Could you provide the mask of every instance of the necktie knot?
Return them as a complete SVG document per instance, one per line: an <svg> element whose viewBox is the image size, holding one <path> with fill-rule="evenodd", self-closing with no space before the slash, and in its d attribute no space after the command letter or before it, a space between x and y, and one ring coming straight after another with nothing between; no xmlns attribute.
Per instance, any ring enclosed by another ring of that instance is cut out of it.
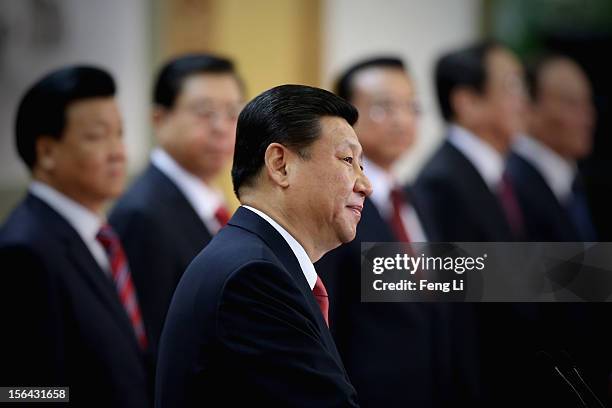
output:
<svg viewBox="0 0 612 408"><path fill-rule="evenodd" d="M107 253L111 251L119 245L119 238L115 232L109 224L104 224L97 233L96 238L101 244L103 246Z"/></svg>
<svg viewBox="0 0 612 408"><path fill-rule="evenodd" d="M317 275L317 280L313 289L313 293L326 323L329 327L329 320L328 316L329 312L329 303L328 294L324 285L320 277Z"/></svg>

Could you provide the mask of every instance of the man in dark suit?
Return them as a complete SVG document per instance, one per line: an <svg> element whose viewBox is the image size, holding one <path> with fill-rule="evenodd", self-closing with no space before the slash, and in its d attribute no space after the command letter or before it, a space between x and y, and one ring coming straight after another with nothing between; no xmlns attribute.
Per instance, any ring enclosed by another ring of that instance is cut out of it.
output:
<svg viewBox="0 0 612 408"><path fill-rule="evenodd" d="M156 389L156 407L195 406L238 406L242 405L307 407L316 406L357 406L357 398L328 329L328 301L326 291L312 264L326 252L354 238L365 198L371 193L371 187L361 168L361 147L351 126L357 120L357 111L347 102L324 90L298 85L284 85L266 91L247 104L238 120L232 176L236 194L242 205L229 222L194 260L183 276L175 292L161 338Z"/></svg>
<svg viewBox="0 0 612 408"><path fill-rule="evenodd" d="M574 61L560 55L549 55L536 63L529 71L529 88L531 99L528 118L528 134L518 138L513 147L514 152L508 159L507 168L523 212L527 237L530 241L597 241L578 172L577 161L587 156L591 151L595 118L589 81L583 71Z"/></svg>
<svg viewBox="0 0 612 408"><path fill-rule="evenodd" d="M372 196L366 199L355 239L325 255L315 266L326 283L330 297L330 317L332 333L363 407L429 407L445 405L453 399L450 380L449 316L445 306L431 303L361 303L361 242L424 242L435 237L434 220L429 219L427 209L409 187L400 185L392 171L392 166L412 145L416 137L418 113L414 84L402 60L393 56L363 60L348 68L339 78L335 87L336 94L352 103L361 114L354 129L364 150L364 168L374 188ZM455 384L459 387L460 377Z"/></svg>
<svg viewBox="0 0 612 408"><path fill-rule="evenodd" d="M522 67L516 56L508 49L498 43L485 42L444 54L436 63L435 72L436 89L441 112L449 126L446 140L425 166L417 178L415 190L424 199L436 222L437 239L447 242L496 242L513 241L522 237L522 215L515 195L504 171L505 158L516 135L523 130L526 105L526 96ZM454 349L462 355L471 383L476 384L473 404L482 403L488 406L516 406L530 403L529 394L534 384L532 374L540 338L537 325L538 307L533 305L501 304L458 304L452 306L454 319L459 322L453 332L458 346Z"/></svg>
<svg viewBox="0 0 612 408"><path fill-rule="evenodd" d="M20 102L16 122L16 141L19 154L32 173L32 179L27 196L13 211L0 231L0 261L4 266L0 296L1 320L5 326L2 337L0 383L4 386L69 386L71 406L104 407L148 407L151 403L148 374L144 354L147 348L147 339L126 260L117 237L103 220L103 206L122 192L125 176L125 155L122 137L122 124L115 97L115 84L109 73L93 67L73 66L50 73L31 87Z"/></svg>
<svg viewBox="0 0 612 408"><path fill-rule="evenodd" d="M243 104L243 95L241 84L231 61L214 55L194 54L179 57L170 61L161 69L155 84L153 124L159 145L152 153L150 165L118 202L111 214L110 221L123 241L141 300L143 315L152 350L156 354L159 338L174 289L187 266L195 256L230 217L222 195L211 183L229 163L233 150L237 117Z"/></svg>
<svg viewBox="0 0 612 408"><path fill-rule="evenodd" d="M590 84L586 75L577 63L565 56L557 54L549 54L540 58L528 71L528 83L531 100L528 108L527 134L517 139L507 163L507 169L521 206L528 240L538 242L571 242L596 241L596 236L578 171L577 161L586 157L591 152L595 118ZM609 303L595 304L556 303L543 306L547 316L547 332L552 342L569 353L580 365L586 377L591 379L593 388L601 396L606 395L612 369L610 344L611 330L606 322L610 317Z"/></svg>
<svg viewBox="0 0 612 408"><path fill-rule="evenodd" d="M487 42L444 55L438 60L435 71L437 93L442 115L449 125L446 140L425 166L417 178L415 188L426 201L436 221L440 241L512 241L520 237L522 224L517 202L503 173L505 158L515 135L524 129L525 97L522 66L512 52L499 44Z"/></svg>

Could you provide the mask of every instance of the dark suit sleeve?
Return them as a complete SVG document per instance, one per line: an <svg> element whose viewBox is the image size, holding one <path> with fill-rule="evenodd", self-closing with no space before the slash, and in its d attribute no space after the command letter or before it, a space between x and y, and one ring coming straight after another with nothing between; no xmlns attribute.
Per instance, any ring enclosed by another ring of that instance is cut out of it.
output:
<svg viewBox="0 0 612 408"><path fill-rule="evenodd" d="M254 393L256 400L266 401L268 406L323 407L357 406L355 391L341 368L326 347L319 328L304 296L286 272L269 262L258 261L249 264L234 273L225 286L219 306L217 320L219 338L230 359L235 359L240 371L235 374L250 379L253 387L246 392ZM234 360L226 363L233 364Z"/></svg>
<svg viewBox="0 0 612 408"><path fill-rule="evenodd" d="M0 386L42 386L65 385L64 348L64 316L62 312L62 298L59 283L45 267L39 257L29 249L22 246L0 248L0 263L3 267L0 289L0 320L3 326L1 355Z"/></svg>

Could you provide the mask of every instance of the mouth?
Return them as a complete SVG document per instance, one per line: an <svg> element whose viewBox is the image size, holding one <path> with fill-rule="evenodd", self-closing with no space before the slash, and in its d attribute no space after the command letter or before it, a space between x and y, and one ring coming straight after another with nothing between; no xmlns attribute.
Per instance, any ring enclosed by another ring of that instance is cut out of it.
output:
<svg viewBox="0 0 612 408"><path fill-rule="evenodd" d="M363 209L363 205L347 205L347 208L353 212L358 218L359 219L361 218L361 214Z"/></svg>

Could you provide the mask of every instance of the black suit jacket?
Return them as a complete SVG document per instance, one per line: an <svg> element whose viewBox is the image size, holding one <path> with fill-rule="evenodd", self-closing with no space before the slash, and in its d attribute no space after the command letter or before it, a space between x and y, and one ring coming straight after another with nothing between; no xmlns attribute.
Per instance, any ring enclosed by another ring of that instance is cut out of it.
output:
<svg viewBox="0 0 612 408"><path fill-rule="evenodd" d="M471 242L512 241L516 239L513 235L506 219L500 203L471 162L455 147L446 140L422 170L418 177L414 187L415 192L423 201L431 215L435 219L437 240L447 242Z"/></svg>
<svg viewBox="0 0 612 408"><path fill-rule="evenodd" d="M366 198L355 240L328 253L314 266L326 284L330 298L330 322L333 335L350 377L357 391L361 407L438 407L458 405L464 394L470 392L470 374L462 371L460 361L463 355L463 350L453 352L452 327L455 321L448 304L436 303L373 303L361 302L361 242L397 242L392 229L370 199ZM428 238L435 240L434 221L418 196L406 187L406 195L417 213Z"/></svg>
<svg viewBox="0 0 612 408"><path fill-rule="evenodd" d="M606 388L610 381L608 377L612 371L612 349L610 345L612 337L612 330L606 322L610 315L610 303L552 303L542 305L548 337L547 343L558 349L564 349L576 360L594 389L601 396L606 396ZM550 187L541 174L529 161L513 152L508 158L507 170L512 180L522 211L528 240L535 242L580 242L581 238L564 206L560 203ZM569 400L574 401L575 397L570 396ZM610 394L607 401L612 399Z"/></svg>
<svg viewBox="0 0 612 408"><path fill-rule="evenodd" d="M579 234L573 224L567 211L561 204L539 171L530 163L526 159L515 153L511 153L508 158L507 165L507 171L512 181L517 198L521 207L527 240L537 242L577 242L581 241Z"/></svg>
<svg viewBox="0 0 612 408"><path fill-rule="evenodd" d="M89 407L148 407L151 402L145 361L140 351L129 319L120 302L111 279L103 272L78 234L64 218L35 196L29 194L9 217L0 232L0 263L3 267L0 289L0 312L4 328L2 336L0 383L4 386L70 386L70 406Z"/></svg>
<svg viewBox="0 0 612 408"><path fill-rule="evenodd" d="M156 407L235 406L342 407L357 406L355 390L350 383L320 310L295 256L283 237L266 221L248 209L239 208L226 227L221 230L189 266L175 292L161 339L156 386Z"/></svg>
<svg viewBox="0 0 612 408"><path fill-rule="evenodd" d="M172 295L184 271L195 256L211 240L211 234L183 194L171 180L152 164L146 170L117 203L110 215L109 221L121 238L129 263L139 298L144 321L151 349L155 356L164 321Z"/></svg>
<svg viewBox="0 0 612 408"><path fill-rule="evenodd" d="M547 364L537 357L537 351L557 349L558 345L554 335L546 332L550 322L545 309L541 304L531 303L458 303L453 306L453 312L474 323L473 327L463 331L464 354L469 357L480 395L472 405L479 403L486 406L512 407L517 406L540 407L551 401L553 406L563 406L558 402L576 403L572 395L568 395L567 386L556 384L557 380ZM446 140L426 165L417 179L415 190L425 199L437 222L438 237L441 241L460 242L503 242L516 240L506 220L500 203L470 161Z"/></svg>

